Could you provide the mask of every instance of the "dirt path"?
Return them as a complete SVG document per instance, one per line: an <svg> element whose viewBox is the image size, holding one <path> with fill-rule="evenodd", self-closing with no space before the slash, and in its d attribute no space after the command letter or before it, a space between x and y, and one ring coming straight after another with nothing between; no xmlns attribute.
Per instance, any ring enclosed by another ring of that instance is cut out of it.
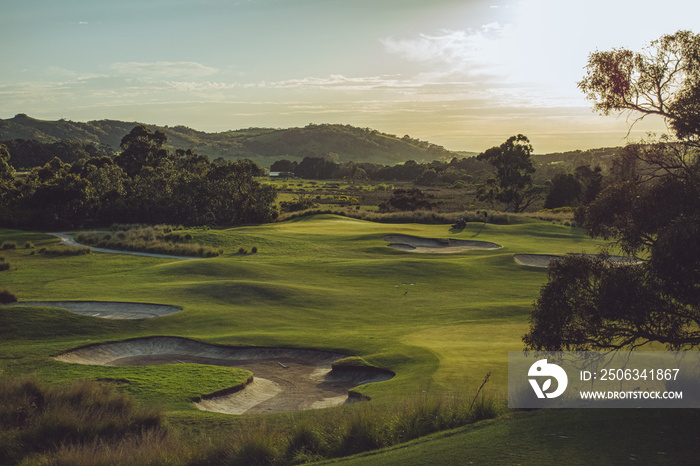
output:
<svg viewBox="0 0 700 466"><path fill-rule="evenodd" d="M241 368L252 372L255 380L240 391L203 400L194 404L198 409L233 414L277 413L321 408L335 406L356 400L349 397L348 390L359 385L387 380L394 376L391 372L370 368L354 368L341 371L332 370L331 363L348 355L338 353L301 349L219 346L177 337L149 337L118 342L98 344L75 349L64 353L54 358L62 362L98 365L122 366L188 363L208 364Z"/></svg>

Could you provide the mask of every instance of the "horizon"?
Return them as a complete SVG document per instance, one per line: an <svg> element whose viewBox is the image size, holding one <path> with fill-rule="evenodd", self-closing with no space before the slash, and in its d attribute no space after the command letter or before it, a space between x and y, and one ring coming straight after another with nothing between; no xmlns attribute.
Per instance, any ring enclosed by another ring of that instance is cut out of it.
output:
<svg viewBox="0 0 700 466"><path fill-rule="evenodd" d="M303 128L301 127L268 127L260 126L241 128L212 132L205 131L185 125L160 125L153 123L142 121L129 121L108 119L96 120L83 120L81 121L68 119L64 119L65 121L82 124L88 124L92 122L107 121L114 121L122 123L142 124L148 126L169 129L183 127L191 130L208 134L218 134L228 132L244 131L252 129L283 131L296 128ZM542 152L534 151L531 155L546 155L576 151L596 150L612 148L621 146L597 146L586 149L575 149L560 151ZM55 123L62 120L46 120L35 118L31 115L21 113L9 118L0 118L0 120L10 120L19 116L23 116L35 120L45 122ZM480 151L456 149L446 149L455 153L467 153L476 155L488 149L487 147ZM345 126L341 123L313 123L311 124L319 126L326 125L336 125ZM373 128L367 128L391 136L402 138L397 134L386 133ZM421 139L418 139L429 143L434 143L433 141ZM416 139L412 135L408 134L412 139ZM399 165L404 162L398 162Z"/></svg>
<svg viewBox="0 0 700 466"><path fill-rule="evenodd" d="M621 47L641 51L649 42L680 29L691 29L700 6L677 0L669 0L661 10L652 1L615 3L593 0L585 5L562 4L553 0L454 1L393 0L345 2L337 0L250 0L233 3L220 0L126 1L115 4L73 0L58 3L40 0L5 5L0 25L6 36L16 39L0 44L0 106L4 120L22 112L36 119L84 121L109 119L165 126L185 126L204 132L221 132L252 127L287 128L319 124L345 124L428 141L454 151L480 152L518 133L528 136L538 154L624 145L627 139L638 140L649 131L665 132L664 121L650 118L630 129L626 116L599 116L577 88L590 52Z"/></svg>

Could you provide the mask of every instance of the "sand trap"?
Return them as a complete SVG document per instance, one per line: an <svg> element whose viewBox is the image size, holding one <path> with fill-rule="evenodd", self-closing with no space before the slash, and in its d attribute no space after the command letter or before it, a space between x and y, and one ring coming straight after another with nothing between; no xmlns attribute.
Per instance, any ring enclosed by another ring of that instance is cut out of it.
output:
<svg viewBox="0 0 700 466"><path fill-rule="evenodd" d="M108 319L136 319L153 318L172 314L182 311L181 307L165 305L142 303L118 302L86 301L21 301L23 302L13 303L14 306L39 306L61 308L78 314Z"/></svg>
<svg viewBox="0 0 700 466"><path fill-rule="evenodd" d="M502 247L494 243L482 241L476 241L453 239L446 239L424 238L405 235L388 235L383 237L383 240L391 243L387 246L398 250L417 253L456 253L464 251L477 249L488 250L498 249Z"/></svg>
<svg viewBox="0 0 700 466"><path fill-rule="evenodd" d="M519 264L530 267L543 268L548 268L553 261L561 260L564 256L559 255L537 254L515 254L513 257L514 261ZM640 263L632 258L623 256L608 256L608 262L618 265L630 265ZM591 257L598 257L598 255L587 255Z"/></svg>
<svg viewBox="0 0 700 466"><path fill-rule="evenodd" d="M332 362L348 356L340 353L301 349L254 347L237 347L206 344L191 339L176 337L148 337L116 342L95 344L70 350L55 357L58 361L80 364L118 366L171 364L176 363L194 363L236 367L251 371L254 375L253 381L235 393L233 388L212 396L203 393L203 400L194 403L199 409L232 414L277 413L330 407L358 400L348 394L348 389L364 384L388 380L394 376L390 371L373 368L347 368L332 370Z"/></svg>

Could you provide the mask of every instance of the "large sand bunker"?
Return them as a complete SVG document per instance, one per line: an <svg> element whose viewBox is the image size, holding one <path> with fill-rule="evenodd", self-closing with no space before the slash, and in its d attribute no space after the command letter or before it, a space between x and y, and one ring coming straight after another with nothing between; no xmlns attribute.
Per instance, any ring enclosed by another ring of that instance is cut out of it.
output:
<svg viewBox="0 0 700 466"><path fill-rule="evenodd" d="M456 253L469 250L479 249L486 250L499 249L501 246L492 242L451 239L424 238L398 234L384 236L383 240L389 242L389 247L398 250L419 253Z"/></svg>
<svg viewBox="0 0 700 466"><path fill-rule="evenodd" d="M78 314L108 319L136 319L153 318L172 314L181 311L181 307L165 305L144 303L116 302L88 301L24 301L12 304L16 306L37 306L61 308Z"/></svg>
<svg viewBox="0 0 700 466"><path fill-rule="evenodd" d="M95 344L74 349L58 355L55 359L69 363L114 366L133 366L184 363L208 364L241 368L251 371L254 375L251 381L243 386L230 388L213 394L203 394L202 400L194 403L199 409L232 414L244 414L286 412L330 407L357 400L349 394L348 390L359 385L387 380L393 377L393 372L371 367L354 367L332 368L332 363L348 356L340 353L303 349L223 346L207 344L185 338L175 337L148 337L115 342Z"/></svg>
<svg viewBox="0 0 700 466"><path fill-rule="evenodd" d="M546 268L550 267L551 263L560 260L565 256L560 255L538 254L516 254L512 257L516 263L526 266L540 268ZM635 259L623 256L608 256L607 262L618 265L631 265L639 262L635 260ZM592 257L598 257L598 255L586 255Z"/></svg>

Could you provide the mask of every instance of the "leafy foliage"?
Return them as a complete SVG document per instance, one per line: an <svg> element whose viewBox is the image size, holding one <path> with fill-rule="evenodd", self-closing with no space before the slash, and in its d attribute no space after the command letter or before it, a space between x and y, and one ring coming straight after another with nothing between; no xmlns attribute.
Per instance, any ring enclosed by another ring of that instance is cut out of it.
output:
<svg viewBox="0 0 700 466"><path fill-rule="evenodd" d="M530 331L524 338L527 348L552 350L562 349L583 350L599 348L617 349L639 346L656 340L676 350L700 346L700 162L697 143L700 138L700 127L694 127L697 114L678 112L678 102L699 88L700 36L681 31L652 42L653 49L643 55L624 50L594 53L589 60L588 76L579 84L596 103L594 108L605 113L615 110L635 111L644 115L660 114L670 121L677 140L665 135L658 140L628 145L616 161L612 181L596 198L577 212L577 218L593 236L615 241L625 253L643 259L642 263L625 267L614 267L603 261L584 258L568 258L551 268L549 283L543 288L532 313Z"/></svg>
<svg viewBox="0 0 700 466"><path fill-rule="evenodd" d="M505 205L506 211L521 212L526 209L542 190L534 186L532 175L536 170L530 156L533 150L532 146L526 136L521 134L511 137L498 147L493 147L478 155L476 159L488 162L494 167L496 178L488 182L480 191L480 200L493 200L501 202Z"/></svg>
<svg viewBox="0 0 700 466"><path fill-rule="evenodd" d="M35 168L24 178L9 177L7 182L0 184L0 193L7 201L4 208L0 209L0 221L3 225L42 228L72 228L95 224L127 223L140 222L148 223L211 224L227 225L267 222L276 219L277 211L274 202L277 193L274 187L262 185L254 179L264 174L262 168L247 160L232 162L210 163L207 157L188 151L179 150L173 153L165 149L166 137L162 132L153 132L140 124L122 139L122 154L115 158L104 156L83 158L69 165L56 157L41 167ZM4 159L0 163L0 173Z"/></svg>

